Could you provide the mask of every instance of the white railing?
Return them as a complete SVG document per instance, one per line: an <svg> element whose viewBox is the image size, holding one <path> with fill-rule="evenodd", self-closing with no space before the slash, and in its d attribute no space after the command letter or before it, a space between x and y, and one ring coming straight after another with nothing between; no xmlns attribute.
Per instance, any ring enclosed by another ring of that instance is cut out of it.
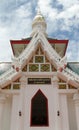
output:
<svg viewBox="0 0 79 130"><path fill-rule="evenodd" d="M50 56L51 58L52 56L52 60L54 58L56 62L57 65L60 65L60 60L62 59L58 54L52 47L51 49L51 46L46 39L42 33L41 36L41 37L44 43L44 48L45 46L46 50L49 50L48 53ZM79 76L74 72L68 68L66 68L63 72L65 76L71 78L71 79L76 81L79 82Z"/></svg>
<svg viewBox="0 0 79 130"><path fill-rule="evenodd" d="M16 75L17 72L12 68L10 68L10 69L3 73L0 77L0 84L2 84L6 82L7 80L11 80L11 78L15 75Z"/></svg>
<svg viewBox="0 0 79 130"><path fill-rule="evenodd" d="M52 56L54 60L59 63L59 59L61 59L61 58L53 48L51 48L51 46L48 42L44 35L40 32L35 34L30 42L23 52L22 52L18 58L20 62L21 66L25 60L26 58L27 60L30 54L34 49L36 46L36 42L39 40L43 41L42 47L43 46L44 46L45 50L49 50L48 54L49 54L51 58ZM43 45L43 44L44 44L45 45Z"/></svg>
<svg viewBox="0 0 79 130"><path fill-rule="evenodd" d="M61 58L58 54L53 48L52 46L51 48L51 46L43 34L41 34L42 42L43 40L45 50L49 50L48 53L50 56L51 57L58 63L59 63L59 61Z"/></svg>
<svg viewBox="0 0 79 130"><path fill-rule="evenodd" d="M21 66L22 65L24 60L27 59L28 59L29 56L32 51L33 49L34 51L35 44L38 38L39 37L35 35L37 35L37 32L33 37L29 44L28 45L25 49L20 55L18 58L20 59Z"/></svg>
<svg viewBox="0 0 79 130"><path fill-rule="evenodd" d="M24 60L27 59L30 53L34 48L35 47L34 44L36 43L38 36L36 37L37 34L35 34L30 43L23 52L23 54L22 52L18 58L21 65L22 65ZM15 76L17 73L17 71L11 67L10 69L3 73L0 77L0 85L4 84L6 81L11 80L11 78Z"/></svg>
<svg viewBox="0 0 79 130"><path fill-rule="evenodd" d="M77 74L68 68L65 69L65 71L64 69L62 73L68 78L72 80L74 80L78 82L79 82L79 78L78 74Z"/></svg>

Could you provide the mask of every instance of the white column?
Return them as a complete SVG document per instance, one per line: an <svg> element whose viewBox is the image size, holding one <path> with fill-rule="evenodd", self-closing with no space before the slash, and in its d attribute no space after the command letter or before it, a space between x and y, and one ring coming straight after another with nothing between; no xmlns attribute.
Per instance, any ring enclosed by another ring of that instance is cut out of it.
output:
<svg viewBox="0 0 79 130"><path fill-rule="evenodd" d="M61 130L61 120L60 115L61 117L60 112L59 99L58 87L58 83L59 79L58 80L57 76L53 76L52 81L54 89L54 92L55 104L54 103L55 107L56 111L55 109L56 114L55 118L56 122L55 127L56 130Z"/></svg>
<svg viewBox="0 0 79 130"><path fill-rule="evenodd" d="M2 130L2 125L3 123L2 124L3 118L4 109L5 101L5 97L4 96L0 96L0 130Z"/></svg>
<svg viewBox="0 0 79 130"><path fill-rule="evenodd" d="M61 123L62 127L61 125L62 129L63 130L69 130L69 123L68 112L68 108L67 99L67 95L65 94L61 94L60 97L60 107L61 113L60 111L61 115L61 119L62 125Z"/></svg>
<svg viewBox="0 0 79 130"><path fill-rule="evenodd" d="M25 88L27 80L28 79L24 76L26 75L23 75L20 80L21 84L20 87L20 91L19 95L13 95L12 111L12 113L11 126L11 130L15 130L13 129L18 130L24 130L24 117L25 109L25 105L24 101L25 101L24 99L25 95Z"/></svg>
<svg viewBox="0 0 79 130"><path fill-rule="evenodd" d="M77 126L77 130L79 130L79 93L75 93L77 94L74 94L73 100L75 101L75 105L76 115Z"/></svg>
<svg viewBox="0 0 79 130"><path fill-rule="evenodd" d="M11 129L9 130L18 130L18 126L19 118L19 95L18 94L16 95L17 94L13 95L12 99L13 97L12 102L12 107L11 120Z"/></svg>
<svg viewBox="0 0 79 130"><path fill-rule="evenodd" d="M18 130L24 130L24 121L25 117L24 119L25 111L25 88L27 83L27 79L25 75L23 75L20 80L21 84L20 89L20 100L19 109L21 112L21 116L19 116L19 125Z"/></svg>

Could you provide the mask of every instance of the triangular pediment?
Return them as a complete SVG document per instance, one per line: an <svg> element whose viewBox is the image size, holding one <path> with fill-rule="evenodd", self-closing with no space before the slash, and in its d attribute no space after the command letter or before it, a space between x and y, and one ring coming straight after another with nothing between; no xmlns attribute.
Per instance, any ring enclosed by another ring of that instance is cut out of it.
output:
<svg viewBox="0 0 79 130"><path fill-rule="evenodd" d="M7 86L5 85L11 83L11 79L15 79L15 80L19 77L21 76L21 72L23 71L36 72L52 72L57 71L57 74L60 78L65 80L66 82L67 80L68 79L71 84L74 84L74 86L79 87L79 76L65 66L66 64L65 65L66 61L66 58L65 57L61 58L57 52L52 48L47 39L42 32L36 32L36 33L33 37L28 45L25 49L20 55L20 56L16 58L14 56L12 63L12 67L0 77L0 85L2 86L4 86L2 85Z"/></svg>
<svg viewBox="0 0 79 130"><path fill-rule="evenodd" d="M39 43L33 54L33 55L29 60L27 64L23 67L22 71L25 72L49 72L56 71L56 69L52 63L51 63L50 59L47 58L49 57L47 57L45 52L41 45L41 43Z"/></svg>
<svg viewBox="0 0 79 130"><path fill-rule="evenodd" d="M21 65L21 66L25 66L23 65L27 63L25 62L28 62L31 56L31 54L32 56L35 51L36 53L36 49L38 54L37 46L38 47L40 45L44 54L45 52L49 60L52 60L56 67L57 65L57 64L61 58L53 48L52 48L47 39L44 35L40 33L36 33L36 35L34 36L29 44L24 51L18 58L20 59Z"/></svg>

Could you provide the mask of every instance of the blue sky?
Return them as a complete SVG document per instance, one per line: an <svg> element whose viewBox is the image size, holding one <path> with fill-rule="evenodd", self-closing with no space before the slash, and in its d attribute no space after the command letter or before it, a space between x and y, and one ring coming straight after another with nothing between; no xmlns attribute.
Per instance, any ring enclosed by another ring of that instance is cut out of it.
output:
<svg viewBox="0 0 79 130"><path fill-rule="evenodd" d="M49 36L50 37L60 39L69 39L69 44L67 49L67 53L66 53L68 61L75 61L79 62L79 0L7 0L0 0L0 62L9 61L11 61L12 52L10 44L10 40L13 39L18 39L25 38L29 36L30 36L32 28L31 27L32 21L36 13L37 8L40 7L41 12L44 16L46 20L47 24L47 32Z"/></svg>

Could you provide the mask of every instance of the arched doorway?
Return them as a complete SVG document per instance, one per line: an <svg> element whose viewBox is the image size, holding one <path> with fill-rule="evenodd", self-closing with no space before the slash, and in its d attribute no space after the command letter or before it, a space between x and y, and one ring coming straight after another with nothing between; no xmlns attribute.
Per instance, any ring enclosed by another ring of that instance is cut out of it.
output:
<svg viewBox="0 0 79 130"><path fill-rule="evenodd" d="M31 101L31 126L48 126L48 101L44 94L40 91L42 90L38 90L36 94L34 96Z"/></svg>

